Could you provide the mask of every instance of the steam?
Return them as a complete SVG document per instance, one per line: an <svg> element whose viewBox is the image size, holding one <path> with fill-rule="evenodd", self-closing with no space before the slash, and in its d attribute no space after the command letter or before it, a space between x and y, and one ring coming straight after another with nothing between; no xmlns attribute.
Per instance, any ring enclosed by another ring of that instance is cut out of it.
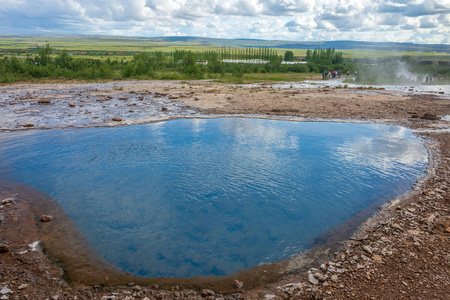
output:
<svg viewBox="0 0 450 300"><path fill-rule="evenodd" d="M401 58L386 57L388 58L358 61L355 67L358 72L357 82L371 84L416 84L425 82L426 77L431 75L417 73L411 70L413 66L417 66L417 61L406 61Z"/></svg>

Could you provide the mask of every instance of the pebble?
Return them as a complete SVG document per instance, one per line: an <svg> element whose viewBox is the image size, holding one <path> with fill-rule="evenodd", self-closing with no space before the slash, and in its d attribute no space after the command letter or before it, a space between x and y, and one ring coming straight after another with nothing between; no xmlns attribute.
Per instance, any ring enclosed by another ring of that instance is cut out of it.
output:
<svg viewBox="0 0 450 300"><path fill-rule="evenodd" d="M111 120L115 121L119 121L118 122L122 121L122 118L118 117L115 117Z"/></svg>
<svg viewBox="0 0 450 300"><path fill-rule="evenodd" d="M316 285L319 283L318 278L317 280L313 274L309 274L308 279L311 284Z"/></svg>
<svg viewBox="0 0 450 300"><path fill-rule="evenodd" d="M201 295L205 297L208 296L215 296L215 292L211 290L207 289L203 289L201 292Z"/></svg>
<svg viewBox="0 0 450 300"><path fill-rule="evenodd" d="M19 286L18 289L20 290L24 289L28 287L28 284L23 284Z"/></svg>
<svg viewBox="0 0 450 300"><path fill-rule="evenodd" d="M0 243L0 253L6 253L10 251L10 246L4 243Z"/></svg>
<svg viewBox="0 0 450 300"><path fill-rule="evenodd" d="M42 215L41 220L41 222L50 222L53 218L53 216L49 215Z"/></svg>
<svg viewBox="0 0 450 300"><path fill-rule="evenodd" d="M369 254L372 255L373 251L369 246L366 245L362 247L364 251L365 251Z"/></svg>
<svg viewBox="0 0 450 300"><path fill-rule="evenodd" d="M4 287L0 290L0 294L5 295L11 293L11 289L10 289L5 286L6 287Z"/></svg>
<svg viewBox="0 0 450 300"><path fill-rule="evenodd" d="M234 282L234 287L237 288L242 288L244 284L243 282L236 279Z"/></svg>

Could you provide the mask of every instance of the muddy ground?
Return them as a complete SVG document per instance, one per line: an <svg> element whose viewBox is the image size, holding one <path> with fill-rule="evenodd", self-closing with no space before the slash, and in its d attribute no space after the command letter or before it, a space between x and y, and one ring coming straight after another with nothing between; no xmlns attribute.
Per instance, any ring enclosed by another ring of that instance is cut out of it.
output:
<svg viewBox="0 0 450 300"><path fill-rule="evenodd" d="M253 115L269 117L299 117L305 120L349 120L361 122L380 122L402 125L418 130L420 135L427 139L432 160L428 176L417 183L409 194L384 206L382 210L366 222L349 240L342 242L339 250L328 251L321 259L311 259L306 267L283 273L276 282L248 290L245 282L230 282L232 292L222 295L200 286L190 289L175 285L162 287L154 285L145 286L130 282L129 286L115 288L69 281L64 269L44 253L45 249L34 243L43 237L39 227L41 216L35 216L25 193L3 186L0 193L0 299L220 299L424 299L448 299L450 289L450 131L441 130L450 128L450 95L440 92L432 94L421 94L373 88L320 87L316 88L275 87L263 85L245 87L224 85L205 81L185 82L150 81L146 82L122 82L102 84L67 83L34 85L18 84L0 87L0 128L5 131L77 127L116 126L143 123L181 117L206 117L220 115Z"/></svg>

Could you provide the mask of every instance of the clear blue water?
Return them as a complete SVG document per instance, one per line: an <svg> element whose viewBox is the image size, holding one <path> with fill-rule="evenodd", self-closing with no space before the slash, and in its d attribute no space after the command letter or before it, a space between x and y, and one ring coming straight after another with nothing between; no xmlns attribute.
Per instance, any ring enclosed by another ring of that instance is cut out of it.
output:
<svg viewBox="0 0 450 300"><path fill-rule="evenodd" d="M289 257L305 249L320 235L338 226L361 210L381 199L389 200L409 190L417 178L422 175L428 161L424 144L405 128L385 125L342 123L309 123L243 118L219 118L215 119L184 119L129 127L13 132L0 134L0 180L26 183L50 195L63 207L99 254L115 265L132 274L142 276L166 276L223 275L244 268Z"/></svg>

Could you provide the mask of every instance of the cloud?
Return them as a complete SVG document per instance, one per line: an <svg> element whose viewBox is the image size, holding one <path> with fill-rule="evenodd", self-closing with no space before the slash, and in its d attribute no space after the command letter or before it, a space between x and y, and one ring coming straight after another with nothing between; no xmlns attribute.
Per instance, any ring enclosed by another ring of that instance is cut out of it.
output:
<svg viewBox="0 0 450 300"><path fill-rule="evenodd" d="M450 43L449 21L450 5L449 0L264 0L92 0L0 0L0 33L38 33L42 32L133 35L144 36L175 35L187 35L232 38L252 38L302 40L329 40L349 38L357 40L410 42L420 41L430 43Z"/></svg>

